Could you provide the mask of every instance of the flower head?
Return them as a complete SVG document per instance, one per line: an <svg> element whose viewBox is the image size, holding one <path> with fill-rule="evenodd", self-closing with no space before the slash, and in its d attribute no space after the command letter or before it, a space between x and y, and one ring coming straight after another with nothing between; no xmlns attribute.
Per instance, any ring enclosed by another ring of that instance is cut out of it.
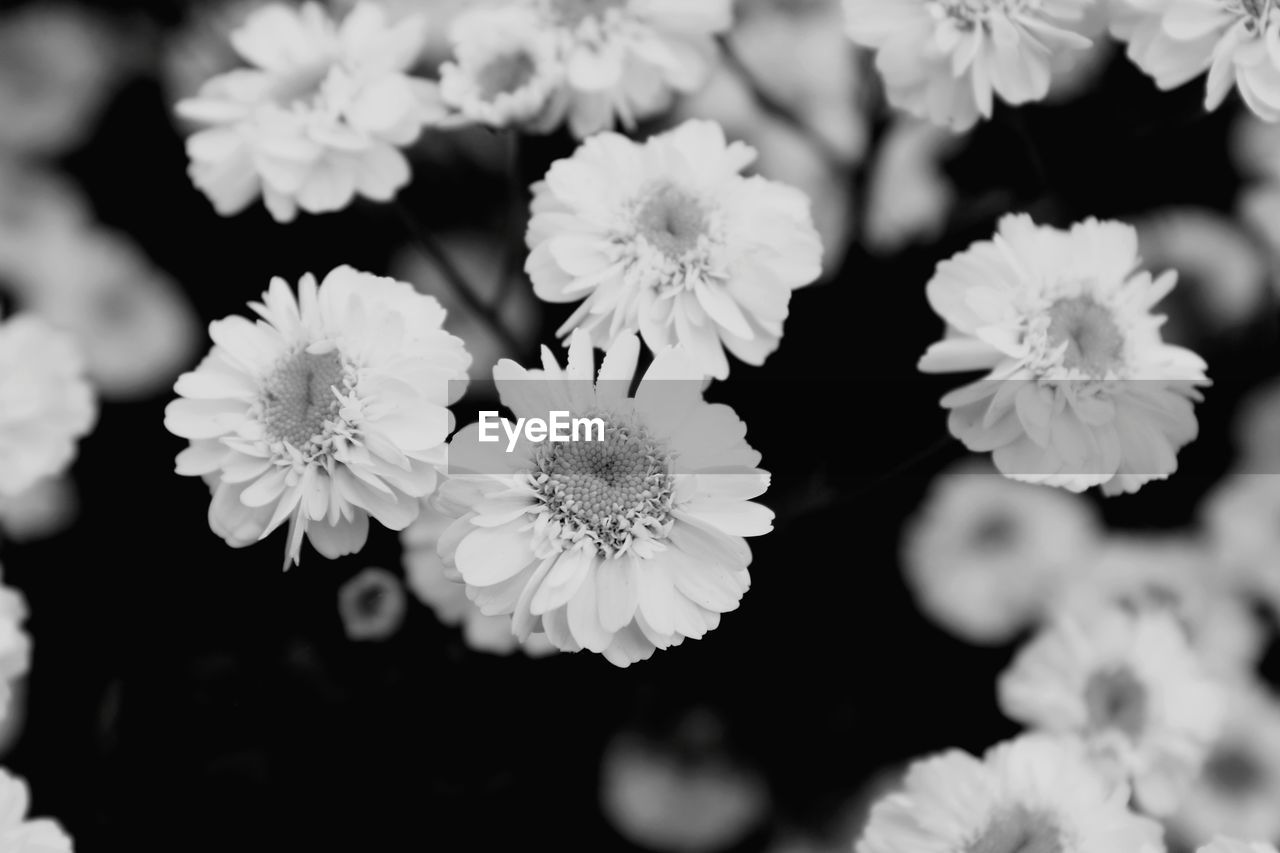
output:
<svg viewBox="0 0 1280 853"><path fill-rule="evenodd" d="M166 428L192 442L177 458L178 474L205 477L214 492L209 514L210 526L233 547L249 546L289 520L286 566L299 561L304 535L326 557L358 552L366 540L369 517L400 531L417 517L420 498L433 491L453 418L447 407L461 394L470 359L461 342L441 329L445 314L434 298L417 293L410 284L339 267L318 284L312 275L302 277L297 295L278 277L253 309L262 318L255 323L238 316L216 321L209 328L215 347L196 369L179 377L174 390L181 396L166 408Z"/></svg>
<svg viewBox="0 0 1280 853"><path fill-rule="evenodd" d="M349 579L338 591L338 609L347 637L354 641L377 641L386 639L395 633L403 620L405 609L405 596L403 587L395 575L382 568L370 567Z"/></svg>
<svg viewBox="0 0 1280 853"><path fill-rule="evenodd" d="M1167 478L1177 467L1176 452L1198 434L1192 402L1201 399L1197 386L1208 384L1203 360L1188 350L1163 343L1160 333L1162 318L1151 310L1173 287L1176 275L1170 271L1153 280L1149 273L1138 270L1137 235L1129 225L1090 219L1066 231L1035 225L1025 214L1003 217L994 240L980 242L940 265L926 289L929 303L948 325L944 339L930 347L919 363L923 372L989 371L984 378L944 396L941 405L951 410L949 428L971 451L992 451L996 467L1008 477L1080 491L1099 484L1107 494L1135 491L1150 480Z"/></svg>
<svg viewBox="0 0 1280 853"><path fill-rule="evenodd" d="M612 132L588 139L571 158L554 163L543 182L536 184L527 241L531 252L526 267L539 297L550 302L584 301L559 331L562 335L577 327L586 330L597 347L607 347L621 336L638 331L653 352L676 343L684 347L704 374L723 379L730 371L725 349L749 364L759 365L779 344L792 290L815 281L821 273L822 244L810 218L808 198L790 187L740 173L755 159L754 149L740 143L727 143L720 127L713 122L691 121L640 144Z"/></svg>
<svg viewBox="0 0 1280 853"><path fill-rule="evenodd" d="M24 598L17 590L0 584L0 720L8 715L14 682L26 675L30 666L32 642L24 627L27 616L27 606Z"/></svg>
<svg viewBox="0 0 1280 853"><path fill-rule="evenodd" d="M0 849L17 853L71 853L73 846L72 840L53 819L27 819L30 800L28 788L25 781L0 768Z"/></svg>

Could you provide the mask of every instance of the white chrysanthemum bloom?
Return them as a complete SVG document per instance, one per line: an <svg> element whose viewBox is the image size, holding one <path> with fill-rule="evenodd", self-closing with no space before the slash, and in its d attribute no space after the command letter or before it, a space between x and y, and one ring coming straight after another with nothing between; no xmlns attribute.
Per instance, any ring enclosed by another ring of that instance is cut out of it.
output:
<svg viewBox="0 0 1280 853"><path fill-rule="evenodd" d="M0 849L14 853L72 853L73 842L56 821L47 818L31 819L27 818L30 802L29 790L25 781L0 768Z"/></svg>
<svg viewBox="0 0 1280 853"><path fill-rule="evenodd" d="M1067 230L1038 226L1026 215L1004 216L994 237L940 263L926 290L929 303L948 325L944 339L930 347L918 365L926 373L989 371L986 376L943 397L951 432L974 452L992 451L996 467L1010 478L1080 491L1099 484L1107 495L1135 491L1148 481L1166 478L1177 469L1177 451L1199 433L1192 402L1201 399L1197 386L1208 384L1204 362L1191 351L1164 343L1159 332L1162 318L1151 310L1174 286L1177 274L1169 271L1155 279L1138 269L1137 234L1130 225L1089 219Z"/></svg>
<svg viewBox="0 0 1280 853"><path fill-rule="evenodd" d="M441 508L458 518L439 542L439 553L486 615L514 614L513 631L522 640L540 630L562 651L595 651L622 667L717 628L722 614L735 609L749 585L750 548L744 538L771 531L772 511L751 500L767 490L770 474L756 467L761 457L745 441L745 426L729 407L704 402L701 370L680 347L660 350L632 398L628 393L641 348L636 336L622 336L609 350L596 377L592 345L585 332L574 332L566 370L543 348L543 371L528 371L505 359L493 369L501 401L519 417L548 419L551 411L569 411L572 418L600 418L603 427L576 441L534 441L525 436L515 445L481 442L480 424L465 427L450 442L449 477L438 494Z"/></svg>
<svg viewBox="0 0 1280 853"><path fill-rule="evenodd" d="M410 180L410 167L400 148L414 142L423 126L439 116L436 85L405 73L416 58L424 35L421 18L410 18L389 27L383 11L373 3L360 4L338 26L316 2L298 7L276 3L254 12L230 38L238 53L253 66L217 76L206 83L196 97L178 102L179 115L210 126L190 136L187 145L192 180L223 216L239 212L261 194L270 214L281 223L293 220L299 209L311 213L332 212L347 206L356 195L387 202Z"/></svg>
<svg viewBox="0 0 1280 853"><path fill-rule="evenodd" d="M883 78L890 103L913 114L961 132L992 113L996 96L1013 106L1043 99L1048 93L1059 53L1088 49L1093 41L1082 33L1089 24L1086 14L1093 0L844 0L848 33L855 43L876 50L876 66Z"/></svg>
<svg viewBox="0 0 1280 853"><path fill-rule="evenodd" d="M1261 842L1250 842L1221 837L1216 839L1211 843L1199 849L1196 853L1277 853L1277 849L1273 844Z"/></svg>
<svg viewBox="0 0 1280 853"><path fill-rule="evenodd" d="M1234 86L1250 109L1266 121L1280 120L1280 19L1272 0L1113 0L1112 35L1128 43L1127 56L1163 90L1175 89L1208 70L1205 108L1212 111L1221 105Z"/></svg>
<svg viewBox="0 0 1280 853"><path fill-rule="evenodd" d="M470 359L461 341L441 329L446 314L434 298L417 293L410 284L338 267L318 285L310 273L302 278L297 297L283 280L275 277L261 301L249 304L261 318L256 323L235 315L210 324L214 348L196 369L179 377L174 390L182 397L167 405L165 426L192 444L176 458L178 474L205 477L214 491L208 517L213 530L233 547L248 546L289 520L285 566L299 562L304 535L327 558L356 552L365 544L370 516L391 529L402 530L418 516L420 498L434 491L454 418L447 407L462 393Z"/></svg>
<svg viewBox="0 0 1280 853"><path fill-rule="evenodd" d="M85 362L73 339L33 315L18 315L0 322L0 495L16 497L43 479L63 472L75 458L78 440L90 432L97 419L97 404L85 375Z"/></svg>
<svg viewBox="0 0 1280 853"><path fill-rule="evenodd" d="M1013 720L1049 733L1082 736L1105 774L1131 780L1138 803L1150 814L1167 815L1177 808L1223 725L1225 694L1218 682L1209 677L1173 616L1163 612L1129 613L1115 608L1086 619L1062 618L1027 644L997 681L1001 709Z"/></svg>
<svg viewBox="0 0 1280 853"><path fill-rule="evenodd" d="M1127 786L1109 784L1091 766L1078 741L1033 735L998 744L980 758L955 749L916 762L909 768L901 791L888 796L874 806L861 839L855 845L856 853L1074 853L1134 853L1149 844L1154 851L1163 851L1160 825L1129 810Z"/></svg>
<svg viewBox="0 0 1280 853"><path fill-rule="evenodd" d="M559 330L561 336L578 327L587 331L595 345L604 349L622 336L638 331L653 352L672 345L683 345L705 375L723 379L730 373L725 349L748 364L759 365L779 344L792 290L815 281L821 274L822 243L810 219L808 198L795 189L741 172L755 159L755 150L741 143L727 143L718 123L692 120L640 144L613 132L586 140L571 158L554 162L545 179L535 185L527 242L531 252L525 267L540 298L553 303L585 300Z"/></svg>
<svg viewBox="0 0 1280 853"><path fill-rule="evenodd" d="M523 0L540 19L542 28L554 39L565 74L561 116L578 139L612 128L617 120L628 128L669 108L676 94L695 91L705 83L713 68L716 55L715 35L726 32L733 23L732 0L584 0Z"/></svg>
<svg viewBox="0 0 1280 853"><path fill-rule="evenodd" d="M1002 644L1041 619L1069 575L1091 559L1101 540L1098 521L1085 502L1076 496L1017 483L998 475L989 465L969 461L939 475L917 517L903 530L902 561L907 580L922 610L943 627L972 644L987 645Z"/></svg>

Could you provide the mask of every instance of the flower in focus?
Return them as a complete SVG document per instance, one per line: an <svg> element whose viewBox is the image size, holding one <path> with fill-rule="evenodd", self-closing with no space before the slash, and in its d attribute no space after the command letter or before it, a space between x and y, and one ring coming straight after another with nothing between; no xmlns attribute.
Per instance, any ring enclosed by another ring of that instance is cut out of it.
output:
<svg viewBox="0 0 1280 853"><path fill-rule="evenodd" d="M1168 613L1108 610L1085 620L1063 617L1027 644L997 681L1001 708L1008 717L1027 726L1055 734L1081 736L1107 775L1131 780L1137 800L1146 812L1164 816L1176 809L1222 727L1225 697L1218 683L1208 677L1175 620Z"/></svg>
<svg viewBox="0 0 1280 853"><path fill-rule="evenodd" d="M6 539L17 542L24 542L47 538L61 532L70 526L78 513L78 494L74 483L68 475L56 475L41 479L29 488L14 495L0 494L0 531Z"/></svg>
<svg viewBox="0 0 1280 853"><path fill-rule="evenodd" d="M319 284L309 273L301 279L297 298L281 278L273 279L261 302L249 304L261 318L256 323L235 315L210 324L214 347L196 370L182 375L174 386L179 398L166 407L165 427L192 442L177 458L178 474L205 477L214 491L208 517L213 530L233 547L248 546L289 520L285 566L299 562L303 537L329 559L361 550L366 540L370 516L391 529L402 530L418 516L419 499L436 489L437 467L445 461L445 440L454 425L448 407L462 392L470 359L461 342L441 329L446 314L434 298L416 293L410 284L338 267Z"/></svg>
<svg viewBox="0 0 1280 853"><path fill-rule="evenodd" d="M438 494L440 507L457 519L440 540L439 550L447 568L466 583L468 595L486 615L514 614L513 631L522 640L541 630L559 650L601 652L612 664L625 666L718 627L721 614L735 609L749 585L750 548L743 537L763 535L771 529L772 512L751 500L767 490L770 475L756 467L761 456L745 442L745 426L728 407L704 402L702 374L690 356L678 347L659 350L633 397L627 395L640 352L636 336L622 336L610 347L595 382L594 353L587 334L574 332L565 370L544 347L542 371L527 371L505 359L493 369L501 400L518 417L548 418L552 410L601 419L604 430L589 441L532 441L524 437L508 451L505 444L480 442L480 424L463 429L450 442L449 476Z"/></svg>
<svg viewBox="0 0 1280 853"><path fill-rule="evenodd" d="M72 853L73 843L56 821L47 818L27 819L30 798L26 782L0 768L0 849L17 853Z"/></svg>
<svg viewBox="0 0 1280 853"><path fill-rule="evenodd" d="M1208 111L1220 106L1234 86L1252 111L1267 121L1280 120L1280 54L1276 50L1276 41L1280 36L1280 21L1270 0L1114 0L1111 33L1127 44L1127 56L1163 90L1172 90L1208 71L1205 106Z"/></svg>
<svg viewBox="0 0 1280 853"><path fill-rule="evenodd" d="M948 323L944 339L930 347L919 363L921 371L934 373L988 370L986 376L943 397L942 406L951 410L948 427L972 452L992 451L996 467L1009 478L1081 491L1098 484L1107 495L1135 491L1150 480L1166 478L1177 469L1177 451L1199 433L1192 402L1201 399L1197 386L1207 385L1204 362L1191 351L1164 343L1160 335L1161 317L1151 310L1173 287L1177 275L1170 271L1153 280L1148 272L1138 271L1137 234L1129 225L1090 219L1067 230L1036 226L1027 215L1010 215L1002 218L996 235L941 263L927 287L928 303Z"/></svg>
<svg viewBox="0 0 1280 853"><path fill-rule="evenodd" d="M403 620L405 609L404 591L397 577L384 569L371 567L350 578L338 591L338 608L347 637L353 641L382 640L394 634Z"/></svg>
<svg viewBox="0 0 1280 853"><path fill-rule="evenodd" d="M423 126L440 115L435 84L405 74L417 57L423 36L422 20L414 17L388 27L382 9L370 3L359 5L338 26L316 2L296 7L277 3L255 11L231 37L234 48L253 68L235 70L210 79L195 97L177 103L180 116L209 126L187 138L191 179L222 215L234 215L261 195L272 216L281 223L293 220L300 209L312 214L344 209L357 196L388 202L410 179L410 168L400 148L414 142Z"/></svg>
<svg viewBox="0 0 1280 853"><path fill-rule="evenodd" d="M1163 851L1160 825L1128 810L1126 786L1114 787L1095 772L1077 741L1034 734L996 745L980 759L957 749L918 761L908 769L903 789L874 805L867 828L855 847L856 853L1012 853L1016 851L1069 851L1073 853L1134 853L1149 844L1154 851Z"/></svg>
<svg viewBox="0 0 1280 853"><path fill-rule="evenodd" d="M1093 43L1083 32L1090 24L1086 16L1091 0L857 0L845 0L847 32L856 44L876 50L876 66L882 76L891 105L959 132L971 128L980 117L991 118L996 95L1013 106L1040 100L1047 96L1060 53L1088 49Z"/></svg>
<svg viewBox="0 0 1280 853"><path fill-rule="evenodd" d="M739 174L756 157L753 149L741 143L727 143L720 127L713 122L689 121L642 144L610 132L585 141L571 158L555 162L544 180L535 185L527 242L531 252L525 267L540 298L550 302L583 302L558 332L585 329L595 345L604 349L624 335L638 331L653 352L677 343L685 348L704 375L724 379L730 371L725 349L748 364L759 365L778 347L792 290L815 281L821 274L822 243L810 219L808 198L791 187Z"/></svg>
<svg viewBox="0 0 1280 853"><path fill-rule="evenodd" d="M1070 573L1089 560L1099 542L1098 522L1081 498L1010 481L985 465L966 463L938 476L919 514L904 531L902 560L908 581L921 608L940 625L972 644L987 645L1001 644L1039 620Z"/></svg>
<svg viewBox="0 0 1280 853"><path fill-rule="evenodd" d="M74 460L78 440L90 431L97 419L97 404L84 374L85 363L72 338L32 315L18 315L0 322L0 496L15 497L36 485L41 479L62 473Z"/></svg>
<svg viewBox="0 0 1280 853"><path fill-rule="evenodd" d="M24 597L13 588L0 585L0 719L8 715L15 681L23 677L29 671L32 641L23 626L27 616L27 607Z"/></svg>

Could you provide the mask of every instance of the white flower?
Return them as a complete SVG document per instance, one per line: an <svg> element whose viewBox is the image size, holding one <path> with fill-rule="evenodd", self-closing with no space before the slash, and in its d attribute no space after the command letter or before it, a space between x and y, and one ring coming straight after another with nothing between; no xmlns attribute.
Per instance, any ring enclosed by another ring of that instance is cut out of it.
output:
<svg viewBox="0 0 1280 853"><path fill-rule="evenodd" d="M1272 0L1116 0L1111 29L1113 36L1128 42L1127 53L1130 59L1163 90L1173 90L1208 70L1205 108L1214 111L1235 86L1250 109L1269 122L1280 119L1280 21Z"/></svg>
<svg viewBox="0 0 1280 853"><path fill-rule="evenodd" d="M668 108L676 94L695 91L705 83L713 67L716 50L714 35L727 31L732 23L732 0L525 0L554 40L565 75L565 110L570 131L580 139L612 127L617 119L628 129Z"/></svg>
<svg viewBox="0 0 1280 853"><path fill-rule="evenodd" d="M1017 722L1055 734L1082 736L1104 772L1132 780L1138 802L1148 813L1166 815L1176 809L1221 728L1224 712L1224 693L1216 681L1208 677L1173 617L1163 612L1128 613L1114 608L1085 619L1063 617L1027 644L999 679L998 690L1002 711Z"/></svg>
<svg viewBox="0 0 1280 853"><path fill-rule="evenodd" d="M1277 849L1273 844L1261 842L1249 842L1226 838L1219 838L1211 843L1199 849L1196 853L1277 853Z"/></svg>
<svg viewBox="0 0 1280 853"><path fill-rule="evenodd" d="M1093 770L1076 741L1037 736L1026 736L994 746L980 759L956 749L917 762L909 768L902 791L890 795L873 806L866 830L855 846L856 853L1049 853L1134 853L1149 844L1153 851L1164 851L1159 824L1128 810L1126 786L1112 787Z"/></svg>
<svg viewBox="0 0 1280 853"><path fill-rule="evenodd" d="M1274 615L1280 618L1280 529L1276 521L1280 516L1280 477L1273 473L1235 473L1228 476L1214 487L1205 500L1200 511L1210 548L1233 582L1242 592L1258 598L1273 608Z"/></svg>
<svg viewBox="0 0 1280 853"><path fill-rule="evenodd" d="M938 475L918 516L904 529L902 560L906 576L921 608L942 626L970 643L985 645L1007 642L1018 632L1039 621L1070 573L1088 561L1099 544L1099 523L1083 500L1076 496L1009 481L985 465L967 463Z"/></svg>
<svg viewBox="0 0 1280 853"><path fill-rule="evenodd" d="M624 335L609 349L596 380L592 345L584 332L573 334L566 371L544 347L542 371L528 371L504 359L493 370L502 402L518 416L548 419L551 411L569 411L572 417L599 417L604 423L604 439L532 442L525 437L508 452L505 443L480 443L477 423L460 431L450 443L449 476L438 495L442 509L458 518L438 543L445 565L466 583L468 595L486 615L514 614L513 631L522 640L541 630L560 650L602 652L614 665L625 666L716 628L723 613L735 610L749 583L750 548L744 538L769 532L773 513L751 500L767 490L770 475L756 467L761 456L745 442L745 426L730 408L703 401L701 372L679 347L660 350L632 398L627 393L639 358L639 340Z"/></svg>
<svg viewBox="0 0 1280 853"><path fill-rule="evenodd" d="M58 475L43 478L29 488L15 495L0 495L0 532L4 538L17 542L23 542L47 538L61 532L70 526L78 512L78 494L74 483L68 475Z"/></svg>
<svg viewBox="0 0 1280 853"><path fill-rule="evenodd" d="M1244 472L1260 474L1280 474L1280 379L1273 379L1253 389L1242 402L1235 415L1232 431L1239 453L1238 469Z"/></svg>
<svg viewBox="0 0 1280 853"><path fill-rule="evenodd" d="M865 237L868 248L878 253L893 253L913 241L934 239L941 232L952 209L956 193L942 167L941 160L956 144L956 136L930 123L906 117L898 117L889 127L873 165L867 190Z"/></svg>
<svg viewBox="0 0 1280 853"><path fill-rule="evenodd" d="M340 266L319 283L309 274L302 278L297 298L282 279L274 278L261 303L249 304L261 318L256 323L236 315L210 324L214 348L195 371L181 375L174 389L181 396L166 408L165 427L192 442L177 458L178 474L205 477L214 491L209 513L210 526L234 548L262 539L288 519L289 527L285 566L299 561L303 536L329 558L356 552L365 544L370 516L393 530L403 529L418 516L419 498L433 492L453 418L447 407L462 394L469 358L461 342L440 329L446 314L435 299L416 293L411 285Z"/></svg>
<svg viewBox="0 0 1280 853"><path fill-rule="evenodd" d="M423 125L440 115L435 85L405 74L416 58L423 38L422 20L414 17L389 27L379 6L367 3L358 6L337 26L316 2L297 7L275 4L256 11L231 36L236 50L253 68L235 70L209 80L196 97L178 103L179 115L211 126L188 137L191 178L223 216L240 212L260 194L273 217L282 223L294 219L299 208L312 214L345 208L356 195L387 202L410 180L409 164L399 149L415 141Z"/></svg>
<svg viewBox="0 0 1280 853"><path fill-rule="evenodd" d="M810 219L808 199L794 188L739 173L755 159L755 151L742 143L727 143L720 127L713 122L689 121L642 144L609 132L585 141L571 158L554 162L544 181L535 185L527 242L531 252L525 267L540 298L554 303L585 300L559 330L561 336L576 328L586 329L597 347L606 348L621 336L638 331L653 352L677 343L685 348L705 375L724 379L730 371L725 349L748 364L759 365L779 344L792 290L815 281L821 273L822 245Z"/></svg>
<svg viewBox="0 0 1280 853"><path fill-rule="evenodd" d="M27 819L30 800L28 788L24 780L14 776L4 769L0 769L0 848L8 853L71 853L74 844L56 821L47 818Z"/></svg>
<svg viewBox="0 0 1280 853"><path fill-rule="evenodd" d="M406 608L404 590L396 576L384 569L371 566L346 581L338 591L338 608L346 636L353 641L373 641L384 640L394 634L402 622Z"/></svg>
<svg viewBox="0 0 1280 853"><path fill-rule="evenodd" d="M97 404L84 374L84 360L71 338L32 315L19 315L0 322L0 495L16 496L47 477L63 472L75 458L78 440L90 431L97 419Z"/></svg>
<svg viewBox="0 0 1280 853"><path fill-rule="evenodd" d="M848 33L856 43L876 50L876 67L883 76L890 104L958 131L970 128L980 116L990 118L996 96L1013 105L1041 100L1048 94L1053 73L1063 52L1089 48L1093 42L1081 32L1090 24L1085 15L1092 0L845 0Z"/></svg>
<svg viewBox="0 0 1280 853"><path fill-rule="evenodd" d="M1138 271L1137 236L1132 226L1090 219L1067 230L1036 226L1027 215L1009 215L1001 219L997 235L941 263L927 288L928 303L948 323L945 338L931 346L919 363L924 372L989 371L986 376L943 397L942 405L951 410L948 427L971 451L992 451L996 468L1011 478L1081 491L1100 484L1106 494L1135 491L1148 481L1166 478L1177 469L1176 452L1198 434L1192 401L1201 398L1197 386L1207 384L1204 361L1188 350L1163 343L1160 334L1161 317L1151 310L1173 287L1177 275L1171 271L1154 280L1148 272Z"/></svg>
<svg viewBox="0 0 1280 853"><path fill-rule="evenodd" d="M18 590L0 584L0 720L9 715L14 682L26 675L30 666L32 642L24 627L28 612L25 600Z"/></svg>

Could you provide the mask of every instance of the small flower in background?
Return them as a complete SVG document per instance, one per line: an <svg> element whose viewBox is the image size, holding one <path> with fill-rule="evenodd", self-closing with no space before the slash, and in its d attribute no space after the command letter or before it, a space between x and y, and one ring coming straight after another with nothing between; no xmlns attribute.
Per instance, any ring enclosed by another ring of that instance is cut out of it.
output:
<svg viewBox="0 0 1280 853"><path fill-rule="evenodd" d="M446 314L434 298L417 293L409 284L339 266L319 284L309 273L301 279L297 297L283 280L275 277L260 303L250 303L260 321L234 316L210 324L214 348L195 370L181 375L174 388L179 397L166 407L165 427L192 443L176 460L179 475L205 477L214 493L209 513L211 528L232 547L247 547L289 520L285 566L299 563L303 537L329 559L361 550L366 540L370 516L392 530L404 530L418 515L420 498L434 491L454 418L448 408L462 392L470 359L461 341L441 329Z"/></svg>
<svg viewBox="0 0 1280 853"><path fill-rule="evenodd" d="M307 3L297 8L276 3L256 11L231 36L233 46L253 68L235 70L208 80L197 96L177 103L178 115L207 126L187 139L191 179L223 216L238 213L260 195L277 222L293 221L299 209L313 214L345 208L357 196L388 202L410 180L410 167L400 148L414 142L424 125L440 116L436 84L407 75L422 45L423 21L414 17L388 27L384 13L374 4L359 4L338 26L318 4Z"/></svg>
<svg viewBox="0 0 1280 853"><path fill-rule="evenodd" d="M53 819L27 819L30 801L29 791L25 781L13 775L6 770L0 768L0 848L15 853L72 853L73 841Z"/></svg>
<svg viewBox="0 0 1280 853"><path fill-rule="evenodd" d="M980 117L991 118L996 96L1013 106L1041 100L1048 94L1058 54L1088 49L1093 43L1082 31L1091 23L1087 14L1091 0L1060 0L1050 3L1009 3L1002 0L845 0L847 32L856 44L876 50L876 67L883 78L889 103L912 114L959 131L970 129Z"/></svg>
<svg viewBox="0 0 1280 853"><path fill-rule="evenodd" d="M18 590L0 584L0 719L7 717L16 681L26 675L30 666L32 642L24 627L28 612L25 600Z"/></svg>
<svg viewBox="0 0 1280 853"><path fill-rule="evenodd" d="M439 622L451 626L461 626L463 639L468 648L478 652L506 656L520 650L531 657L544 657L557 651L544 634L533 634L522 642L513 633L511 615L494 616L486 615L468 598L465 585L447 577L444 565L437 548L439 539L454 520L426 505L413 523L401 533L404 567L408 586L423 604L432 610Z"/></svg>
<svg viewBox="0 0 1280 853"><path fill-rule="evenodd" d="M1159 823L1128 810L1126 786L1114 787L1097 774L1078 741L1031 734L993 747L980 759L955 749L918 761L909 768L902 790L883 799L873 808L869 824L855 847L855 853L907 853L911 851L965 851L969 853L1011 853L1015 851L1072 851L1076 853L1133 853L1149 845L1152 851L1164 851Z"/></svg>
<svg viewBox="0 0 1280 853"><path fill-rule="evenodd" d="M65 472L75 458L78 440L89 433L97 420L97 404L91 388L84 375L85 361L71 338L35 316L23 314L0 321L0 496L14 497L30 489L42 479Z"/></svg>
<svg viewBox="0 0 1280 853"><path fill-rule="evenodd" d="M912 242L935 239L940 234L952 209L956 194L951 182L942 169L942 160L958 143L955 135L928 122L908 117L894 118L881 142L870 176L866 206L864 236L867 247L878 254L889 254L900 250Z"/></svg>
<svg viewBox="0 0 1280 853"><path fill-rule="evenodd" d="M1256 388L1247 395L1237 411L1233 426L1233 434L1238 453L1237 470L1245 473L1266 474L1280 474L1280 379L1273 379Z"/></svg>
<svg viewBox="0 0 1280 853"><path fill-rule="evenodd" d="M1191 351L1162 342L1159 317L1151 309L1173 289L1177 273L1167 272L1155 279L1138 269L1137 234L1130 225L1088 219L1066 231L1034 224L1026 214L1002 217L996 236L940 263L927 288L928 303L948 323L944 339L928 348L918 367L928 374L988 370L986 377L945 395L941 404L951 411L948 422L951 432L975 453L991 451L996 468L1013 479L1082 491L1096 484L1108 495L1135 492L1148 481L1168 478L1177 468L1177 451L1199 434L1192 402L1202 398L1197 386L1207 385L1204 362Z"/></svg>
<svg viewBox="0 0 1280 853"><path fill-rule="evenodd" d="M566 371L544 347L542 371L528 371L505 359L493 369L501 400L518 417L548 418L552 410L570 411L572 417L600 417L605 424L604 441L534 442L524 438L508 452L505 444L480 442L478 423L462 429L450 442L449 475L437 497L442 510L458 519L439 541L446 568L468 585L468 595L486 615L514 614L513 631L522 640L540 631L560 650L599 652L617 666L627 666L689 638L698 639L718 626L722 614L736 609L749 584L750 549L744 537L769 533L773 512L752 501L767 489L770 475L757 467L761 456L745 442L746 427L729 408L702 400L702 374L690 356L677 347L659 351L632 398L628 394L640 352L635 336L621 336L605 355L596 383L593 348L585 332L574 332Z"/></svg>
<svg viewBox="0 0 1280 853"><path fill-rule="evenodd" d="M1226 838L1219 838L1206 846L1201 848L1196 853L1277 853L1275 845L1261 842L1249 842Z"/></svg>
<svg viewBox="0 0 1280 853"><path fill-rule="evenodd" d="M346 636L353 641L377 641L386 639L395 633L403 621L406 605L403 587L397 577L385 569L371 567L365 569L345 582L338 591L338 608Z"/></svg>
<svg viewBox="0 0 1280 853"><path fill-rule="evenodd" d="M1000 645L1041 620L1054 597L1070 575L1093 557L1100 544L1100 523L1087 503L1076 496L1011 481L999 475L989 464L968 460L938 475L916 517L903 529L902 562L907 580L921 609L942 627L968 642L979 645Z"/></svg>
<svg viewBox="0 0 1280 853"><path fill-rule="evenodd" d="M29 488L14 495L0 495L0 538L20 543L48 538L69 528L78 514L79 506L78 494L74 482L66 475L42 478Z"/></svg>
<svg viewBox="0 0 1280 853"><path fill-rule="evenodd" d="M615 133L602 134L583 143L572 157L553 164L545 179L535 185L527 242L531 252L525 266L538 296L548 302L583 302L559 330L560 335L582 328L601 349L637 330L652 352L677 343L685 348L705 375L725 379L730 371L725 349L748 364L759 365L779 346L792 290L815 281L821 274L822 243L811 221L807 197L793 188L740 173L755 159L755 151L742 143L727 143L721 128L713 122L691 121L640 144Z"/></svg>
<svg viewBox="0 0 1280 853"><path fill-rule="evenodd" d="M1027 644L997 681L1001 710L1013 720L1050 734L1080 736L1106 776L1131 781L1137 802L1150 814L1169 815L1178 807L1223 725L1226 698L1222 687L1206 673L1174 618L1167 613L1109 610L1084 619L1063 616Z"/></svg>
<svg viewBox="0 0 1280 853"><path fill-rule="evenodd" d="M1280 119L1280 58L1274 57L1272 44L1280 33L1280 21L1275 17L1271 2L1240 0L1113 0L1112 35L1128 43L1127 56L1163 90L1175 89L1207 71L1205 109L1216 110L1235 87L1252 112L1269 121Z"/></svg>

